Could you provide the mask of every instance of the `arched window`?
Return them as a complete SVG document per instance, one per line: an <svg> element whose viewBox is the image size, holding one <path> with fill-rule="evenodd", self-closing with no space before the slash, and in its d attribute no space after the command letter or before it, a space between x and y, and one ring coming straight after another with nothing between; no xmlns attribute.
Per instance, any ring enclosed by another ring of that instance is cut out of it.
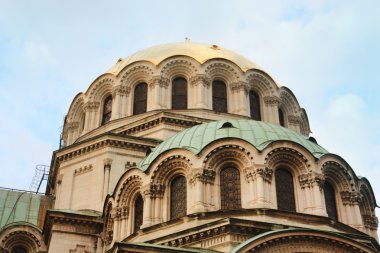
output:
<svg viewBox="0 0 380 253"><path fill-rule="evenodd" d="M133 231L135 232L140 229L140 228L143 223L143 199L140 193L135 200L134 205L134 222Z"/></svg>
<svg viewBox="0 0 380 253"><path fill-rule="evenodd" d="M249 93L250 109L250 115L252 119L259 121L261 121L260 100L259 96L255 91L251 90Z"/></svg>
<svg viewBox="0 0 380 253"><path fill-rule="evenodd" d="M228 111L227 106L227 91L225 83L223 81L219 81L217 80L212 82L212 96L213 110L217 112L222 112L226 113Z"/></svg>
<svg viewBox="0 0 380 253"><path fill-rule="evenodd" d="M104 101L103 107L102 120L101 125L103 125L108 122L110 121L112 112L112 95L108 95Z"/></svg>
<svg viewBox="0 0 380 253"><path fill-rule="evenodd" d="M240 175L239 170L233 167L226 167L221 170L220 175L220 183L221 205L221 209L226 210L230 210L237 209L241 208L241 188Z"/></svg>
<svg viewBox="0 0 380 253"><path fill-rule="evenodd" d="M281 108L279 108L278 111L279 118L279 122L281 126L285 127L285 119L284 114Z"/></svg>
<svg viewBox="0 0 380 253"><path fill-rule="evenodd" d="M173 80L172 85L172 109L187 109L187 80L183 78L177 78Z"/></svg>
<svg viewBox="0 0 380 253"><path fill-rule="evenodd" d="M329 217L336 220L338 219L336 204L335 193L335 191L333 187L329 182L325 181L324 186L324 194L326 209L328 217Z"/></svg>
<svg viewBox="0 0 380 253"><path fill-rule="evenodd" d="M186 216L187 210L187 191L186 180L184 176L179 176L175 178L171 181L170 188L170 217L171 219L175 219L181 217Z"/></svg>
<svg viewBox="0 0 380 253"><path fill-rule="evenodd" d="M12 253L27 253L27 250L25 248L21 247L17 246L19 247L14 248L12 251Z"/></svg>
<svg viewBox="0 0 380 253"><path fill-rule="evenodd" d="M280 168L275 171L275 184L276 188L277 206L279 210L289 211L294 212L296 211L295 204L294 191L293 176L288 170Z"/></svg>
<svg viewBox="0 0 380 253"><path fill-rule="evenodd" d="M133 112L133 115L137 115L143 113L145 113L147 110L147 84L145 83L140 83L135 87L134 92Z"/></svg>

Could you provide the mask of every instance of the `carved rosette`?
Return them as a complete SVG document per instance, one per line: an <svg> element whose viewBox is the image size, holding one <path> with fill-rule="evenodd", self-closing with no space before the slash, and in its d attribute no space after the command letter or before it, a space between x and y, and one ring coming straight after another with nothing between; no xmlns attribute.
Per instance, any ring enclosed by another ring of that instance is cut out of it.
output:
<svg viewBox="0 0 380 253"><path fill-rule="evenodd" d="M160 76L155 76L148 82L150 89L154 88L154 86L157 86L167 88L169 86L170 80L167 78Z"/></svg>
<svg viewBox="0 0 380 253"><path fill-rule="evenodd" d="M196 86L201 84L206 87L210 86L211 83L211 79L204 75L197 75L192 77L191 77L189 81L192 86Z"/></svg>
<svg viewBox="0 0 380 253"><path fill-rule="evenodd" d="M271 183L272 179L273 171L273 169L266 167L257 167L251 166L253 167L249 167L245 168L245 175L248 182L251 181L255 181L257 177L259 177L263 178L265 182Z"/></svg>
<svg viewBox="0 0 380 253"><path fill-rule="evenodd" d="M361 194L358 192L356 192L342 191L341 194L342 203L345 205L358 205L361 201Z"/></svg>
<svg viewBox="0 0 380 253"><path fill-rule="evenodd" d="M142 189L143 196L145 197L158 198L162 198L164 194L165 190L165 186L162 184L150 184L146 186Z"/></svg>
<svg viewBox="0 0 380 253"><path fill-rule="evenodd" d="M318 186L321 191L323 188L325 178L324 177L322 174L320 174L313 172L311 172L309 173L302 174L298 177L301 188L303 189L307 187L307 188L311 188L315 186Z"/></svg>
<svg viewBox="0 0 380 253"><path fill-rule="evenodd" d="M193 170L192 174L190 176L190 184L193 185L198 181L205 183L213 184L215 180L216 171L209 169L199 169L197 170Z"/></svg>
<svg viewBox="0 0 380 253"><path fill-rule="evenodd" d="M114 97L115 95L126 96L130 93L131 89L130 87L121 85L117 85L119 86L114 87L113 92Z"/></svg>
<svg viewBox="0 0 380 253"><path fill-rule="evenodd" d="M84 110L87 111L95 111L99 108L100 104L99 102L87 102L84 107Z"/></svg>
<svg viewBox="0 0 380 253"><path fill-rule="evenodd" d="M267 106L274 106L279 104L279 98L275 96L267 96L263 98L264 102Z"/></svg>
<svg viewBox="0 0 380 253"><path fill-rule="evenodd" d="M372 215L363 215L363 221L366 228L373 230L377 230L378 226L378 224L379 222L377 217Z"/></svg>

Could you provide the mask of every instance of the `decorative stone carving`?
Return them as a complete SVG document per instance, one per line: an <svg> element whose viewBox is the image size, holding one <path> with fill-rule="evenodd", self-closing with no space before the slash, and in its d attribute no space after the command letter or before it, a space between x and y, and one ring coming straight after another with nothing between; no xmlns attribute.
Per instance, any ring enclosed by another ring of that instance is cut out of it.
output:
<svg viewBox="0 0 380 253"><path fill-rule="evenodd" d="M238 82L231 83L231 88L232 92L236 92L245 91L246 95L249 91L249 88L247 83L242 81L238 81Z"/></svg>
<svg viewBox="0 0 380 253"><path fill-rule="evenodd" d="M210 86L211 82L211 79L204 75L198 75L191 77L190 80L189 79L191 85L196 86L199 84L203 84L202 85L207 87Z"/></svg>
<svg viewBox="0 0 380 253"><path fill-rule="evenodd" d="M366 228L372 229L373 230L377 230L378 226L378 224L379 222L377 217L373 215L365 215L361 216L363 217L363 222Z"/></svg>
<svg viewBox="0 0 380 253"><path fill-rule="evenodd" d="M268 78L263 75L259 73L252 73L248 75L247 80L248 83L250 87L248 88L254 88L260 91L261 94L266 95L271 95L275 94L276 86L275 84L270 81L269 80Z"/></svg>
<svg viewBox="0 0 380 253"><path fill-rule="evenodd" d="M87 102L84 107L84 110L87 111L94 111L98 109L100 105L100 102Z"/></svg>
<svg viewBox="0 0 380 253"><path fill-rule="evenodd" d="M358 205L361 201L361 194L359 192L355 192L343 191L339 194L341 194L342 203L345 205Z"/></svg>
<svg viewBox="0 0 380 253"><path fill-rule="evenodd" d="M67 130L71 131L74 130L78 129L79 125L79 122L69 122L65 124L67 125L66 126Z"/></svg>
<svg viewBox="0 0 380 253"><path fill-rule="evenodd" d="M148 83L150 88L153 88L154 86L158 86L167 88L169 86L170 80L170 79L160 76L154 76Z"/></svg>
<svg viewBox="0 0 380 253"><path fill-rule="evenodd" d="M272 179L273 171L273 169L266 167L258 167L252 166L244 169L245 174L247 182L251 181L255 181L257 177L259 177L263 178L265 182L271 183Z"/></svg>
<svg viewBox="0 0 380 253"><path fill-rule="evenodd" d="M87 251L87 247L85 245L81 245L77 244L75 249L72 249L68 252L71 253L91 253L88 249Z"/></svg>
<svg viewBox="0 0 380 253"><path fill-rule="evenodd" d="M290 148L277 148L268 153L266 157L265 158L265 163L268 167L272 168L276 168L277 164L282 164L287 163L291 167L295 169L299 169L300 171L307 172L310 165L307 158L302 154L295 150Z"/></svg>
<svg viewBox="0 0 380 253"><path fill-rule="evenodd" d="M192 174L190 176L190 184L194 184L196 181L200 181L204 183L208 183L213 184L215 180L215 177L216 173L214 170L206 169L201 169L197 170L193 170Z"/></svg>
<svg viewBox="0 0 380 253"><path fill-rule="evenodd" d="M120 86L115 86L113 90L113 94L116 95L120 95L125 96L129 94L131 90L131 88L127 86L126 86L118 85Z"/></svg>
<svg viewBox="0 0 380 253"><path fill-rule="evenodd" d="M162 184L149 184L143 188L142 192L144 196L149 196L152 198L162 198L164 194L165 190L165 186Z"/></svg>
<svg viewBox="0 0 380 253"><path fill-rule="evenodd" d="M74 175L78 175L83 174L89 172L90 172L94 169L93 168L92 164L88 165L87 165L83 167L78 168L80 169L75 169L74 171Z"/></svg>
<svg viewBox="0 0 380 253"><path fill-rule="evenodd" d="M231 161L236 160L237 160L245 165L243 166L250 166L251 162L249 161L252 159L249 155L249 152L248 152L243 148L236 145L224 145L215 149L209 153L206 157L204 161L205 166L204 167L210 170L215 170L217 165L218 164L222 161L226 161L230 159Z"/></svg>
<svg viewBox="0 0 380 253"><path fill-rule="evenodd" d="M302 119L298 116L290 115L288 117L288 122L291 124L297 125L300 124L301 120Z"/></svg>
<svg viewBox="0 0 380 253"><path fill-rule="evenodd" d="M265 96L263 99L265 104L269 106L278 105L279 103L279 98L275 96Z"/></svg>
<svg viewBox="0 0 380 253"><path fill-rule="evenodd" d="M353 178L347 168L338 163L334 161L327 161L322 165L321 169L326 179L327 178L331 178L339 184L340 184L344 191L355 191L355 183L353 182Z"/></svg>
<svg viewBox="0 0 380 253"><path fill-rule="evenodd" d="M324 180L325 180L324 176L321 174L319 174L314 172L310 172L308 173L302 174L298 177L301 188L303 189L307 187L307 188L311 188L315 185L317 185L321 191L323 188Z"/></svg>

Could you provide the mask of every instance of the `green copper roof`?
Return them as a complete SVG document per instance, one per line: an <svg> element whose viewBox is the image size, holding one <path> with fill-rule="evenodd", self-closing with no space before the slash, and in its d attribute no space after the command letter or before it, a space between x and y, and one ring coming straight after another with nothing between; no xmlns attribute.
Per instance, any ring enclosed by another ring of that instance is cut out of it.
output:
<svg viewBox="0 0 380 253"><path fill-rule="evenodd" d="M49 196L41 195L23 191L19 191L7 189L0 188L0 230L6 226L13 223L25 223L32 224L39 227L42 223L43 215L40 214L41 211L45 211L50 202Z"/></svg>
<svg viewBox="0 0 380 253"><path fill-rule="evenodd" d="M268 145L275 141L279 141L283 140L298 143L312 153L314 157L319 158L328 152L327 150L313 142L309 141L306 137L291 130L280 126L260 121L248 120L230 120L226 121L216 121L195 126L185 130L171 137L160 144L144 159L139 163L138 167L144 171L148 169L149 165L161 154L166 151L177 148L186 149L191 151L195 154L197 154L207 145L216 140L226 138L236 138L244 140L250 143L260 151L264 150ZM225 122L231 123L233 127L222 127Z"/></svg>

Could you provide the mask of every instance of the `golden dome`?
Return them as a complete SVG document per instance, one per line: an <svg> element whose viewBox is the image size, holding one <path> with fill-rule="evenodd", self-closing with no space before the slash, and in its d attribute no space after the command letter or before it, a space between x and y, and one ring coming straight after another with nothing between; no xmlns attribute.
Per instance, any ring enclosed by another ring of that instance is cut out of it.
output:
<svg viewBox="0 0 380 253"><path fill-rule="evenodd" d="M169 57L182 55L191 57L201 64L211 59L219 58L229 60L237 65L245 72L250 69L256 69L263 70L259 66L241 55L216 45L188 42L183 42L181 43L177 43L165 44L151 47L137 52L128 57L121 59L110 69L106 72L116 75L124 68L132 63L140 61L147 61L152 63L157 66L161 62Z"/></svg>

